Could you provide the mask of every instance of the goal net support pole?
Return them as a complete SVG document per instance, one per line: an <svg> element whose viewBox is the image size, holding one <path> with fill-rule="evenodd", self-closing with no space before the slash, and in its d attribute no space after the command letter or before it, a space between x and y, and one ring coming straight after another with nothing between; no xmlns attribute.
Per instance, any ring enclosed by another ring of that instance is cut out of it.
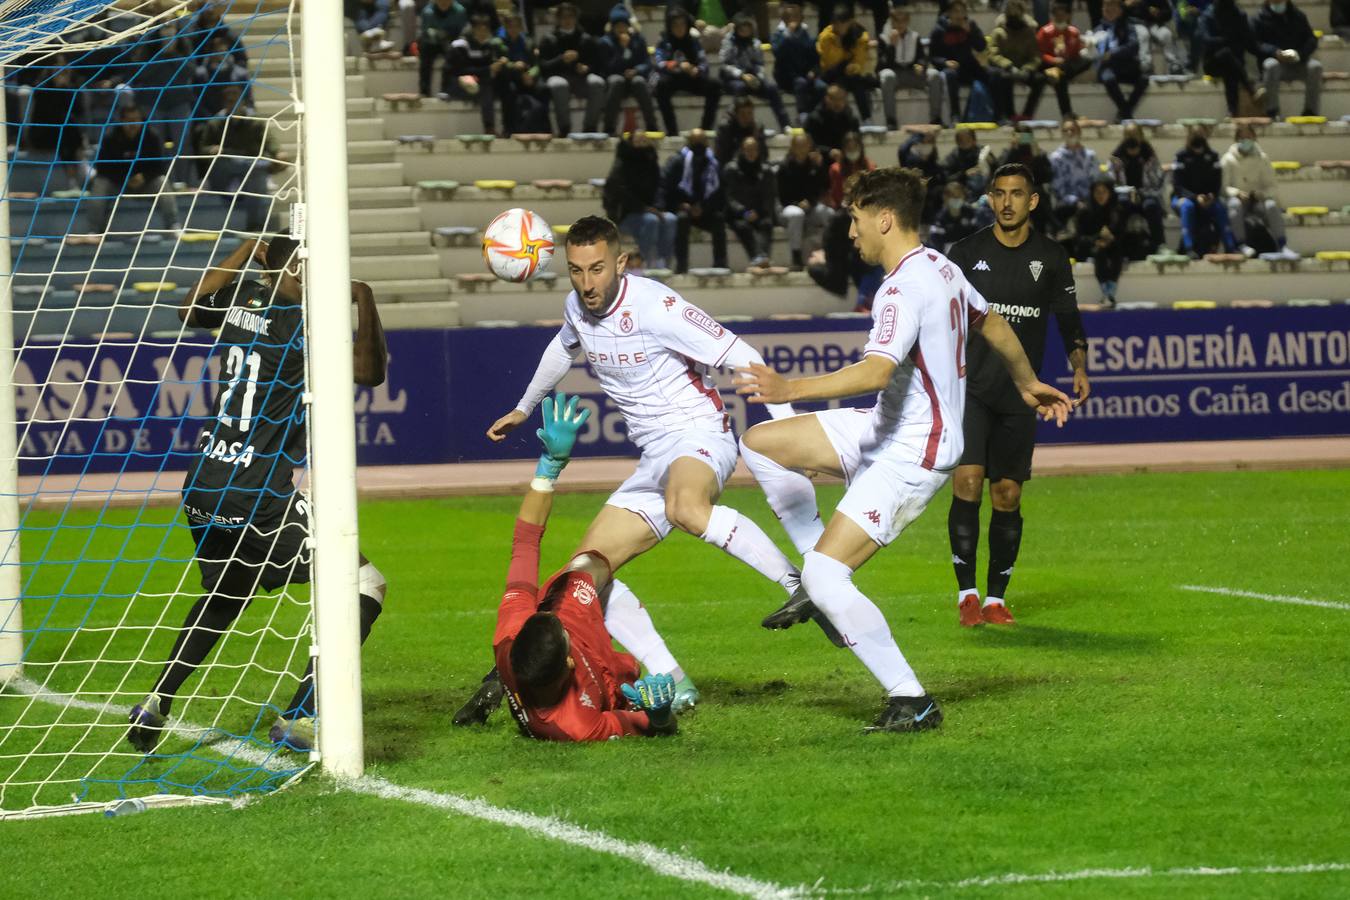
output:
<svg viewBox="0 0 1350 900"><path fill-rule="evenodd" d="M0 687L22 672L23 639L22 624L18 479L17 420L14 387L15 365L13 310L13 285L10 237L9 182L7 121L4 92L0 89ZM0 85L4 78L4 67L0 65Z"/></svg>
<svg viewBox="0 0 1350 900"><path fill-rule="evenodd" d="M344 17L338 0L306 0L301 11L301 79L304 110L301 139L307 260L304 271L309 350L310 425L314 602L318 658L316 666L319 751L323 768L332 775L358 777L363 769L358 587L359 548L355 473L355 439L349 246Z"/></svg>

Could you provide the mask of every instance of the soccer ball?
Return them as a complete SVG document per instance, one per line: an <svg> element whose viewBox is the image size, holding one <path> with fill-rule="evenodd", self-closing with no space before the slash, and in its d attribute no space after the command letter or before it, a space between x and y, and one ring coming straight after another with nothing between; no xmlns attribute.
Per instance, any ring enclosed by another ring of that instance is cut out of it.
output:
<svg viewBox="0 0 1350 900"><path fill-rule="evenodd" d="M527 281L547 268L554 252L554 236L547 222L536 213L526 209L516 208L503 212L491 221L484 232L483 255L490 271L500 279L517 283Z"/></svg>

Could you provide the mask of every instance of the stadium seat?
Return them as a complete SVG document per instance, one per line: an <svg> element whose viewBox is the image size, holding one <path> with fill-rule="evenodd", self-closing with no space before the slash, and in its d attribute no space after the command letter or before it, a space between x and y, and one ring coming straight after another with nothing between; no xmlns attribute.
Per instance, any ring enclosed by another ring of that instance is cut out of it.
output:
<svg viewBox="0 0 1350 900"><path fill-rule="evenodd" d="M865 138L869 136L878 137L884 139L888 132L884 125L866 124L860 125L860 134Z"/></svg>
<svg viewBox="0 0 1350 900"><path fill-rule="evenodd" d="M135 282L132 287L137 293L146 294L168 292L176 290L178 286L175 282Z"/></svg>
<svg viewBox="0 0 1350 900"><path fill-rule="evenodd" d="M1151 310L1159 308L1159 303L1151 301L1126 301L1117 303L1115 308L1119 310Z"/></svg>
<svg viewBox="0 0 1350 900"><path fill-rule="evenodd" d="M853 310L847 311L837 311L826 313L825 318L833 320L853 320L870 319L871 315L865 312Z"/></svg>
<svg viewBox="0 0 1350 900"><path fill-rule="evenodd" d="M532 186L544 193L545 198L558 196L571 197L574 182L567 179L545 179L532 180Z"/></svg>
<svg viewBox="0 0 1350 900"><path fill-rule="evenodd" d="M422 106L423 99L421 95L415 92L392 92L384 94L382 98L390 110L396 112L402 109L416 110Z"/></svg>
<svg viewBox="0 0 1350 900"><path fill-rule="evenodd" d="M607 145L610 139L610 135L603 132L571 132L566 136L569 140L576 144L590 145L597 148Z"/></svg>
<svg viewBox="0 0 1350 900"><path fill-rule="evenodd" d="M1284 305L1291 307L1327 307L1332 305L1330 299L1320 298L1291 298L1286 300Z"/></svg>
<svg viewBox="0 0 1350 900"><path fill-rule="evenodd" d="M468 246L476 242L479 232L477 228L469 226L445 226L436 228L433 233L433 241L438 246Z"/></svg>
<svg viewBox="0 0 1350 900"><path fill-rule="evenodd" d="M552 230L559 243L565 237L571 227L567 224L553 225Z"/></svg>
<svg viewBox="0 0 1350 900"><path fill-rule="evenodd" d="M1030 129L1035 130L1039 130L1058 131L1061 124L1059 120L1051 119L1035 119L1031 120L1024 120L1021 124Z"/></svg>
<svg viewBox="0 0 1350 900"><path fill-rule="evenodd" d="M1214 264L1221 266L1225 272L1240 270L1246 258L1243 254L1237 253L1210 253L1203 257L1205 261Z"/></svg>
<svg viewBox="0 0 1350 900"><path fill-rule="evenodd" d="M482 320L476 323L476 327L489 328L514 328L519 327L520 323L515 320L510 320L503 319L499 320Z"/></svg>
<svg viewBox="0 0 1350 900"><path fill-rule="evenodd" d="M994 131L999 129L998 124L994 122L960 122L955 125L956 130Z"/></svg>
<svg viewBox="0 0 1350 900"><path fill-rule="evenodd" d="M1314 164L1319 168L1328 172L1345 172L1350 171L1350 160L1319 160Z"/></svg>
<svg viewBox="0 0 1350 900"><path fill-rule="evenodd" d="M536 150L541 151L546 150L553 139L553 135L548 133L517 133L511 136L526 150Z"/></svg>
<svg viewBox="0 0 1350 900"><path fill-rule="evenodd" d="M1285 120L1288 124L1297 125L1325 125L1327 121L1326 117L1319 115L1301 116L1288 116Z"/></svg>
<svg viewBox="0 0 1350 900"><path fill-rule="evenodd" d="M116 292L117 289L115 285L107 283L85 282L87 283L76 285L74 289L77 293L84 294L107 294Z"/></svg>
<svg viewBox="0 0 1350 900"><path fill-rule="evenodd" d="M1238 117L1231 120L1232 124L1236 127L1242 125L1250 125L1254 127L1260 128L1268 126L1272 124L1272 118L1264 116L1256 116L1254 117Z"/></svg>
<svg viewBox="0 0 1350 900"><path fill-rule="evenodd" d="M672 269L655 267L657 268L648 268L643 270L643 275L648 278L665 283L674 274Z"/></svg>
<svg viewBox="0 0 1350 900"><path fill-rule="evenodd" d="M399 135L396 139L401 146L406 146L419 147L429 152L435 151L436 136L431 134L406 134L404 135Z"/></svg>
<svg viewBox="0 0 1350 900"><path fill-rule="evenodd" d="M212 231L184 231L179 238L179 243L208 243L212 244L221 239L221 233ZM232 247L238 244L238 240L222 241L222 246L228 245Z"/></svg>
<svg viewBox="0 0 1350 900"><path fill-rule="evenodd" d="M942 126L928 123L912 123L903 125L900 129L902 133L913 134L925 134L942 131Z"/></svg>
<svg viewBox="0 0 1350 900"><path fill-rule="evenodd" d="M1324 206L1294 206L1287 208L1286 213L1296 218L1300 224L1306 224L1308 220L1315 220L1320 221L1329 215L1330 211L1328 207Z"/></svg>
<svg viewBox="0 0 1350 900"><path fill-rule="evenodd" d="M747 273L751 276L754 283L759 284L772 283L776 282L781 283L785 282L789 271L788 267L768 265L770 266L756 266L747 268Z"/></svg>
<svg viewBox="0 0 1350 900"><path fill-rule="evenodd" d="M465 133L454 136L456 140L460 141L465 150L478 150L482 152L490 152L495 136L490 134L474 133Z"/></svg>
<svg viewBox="0 0 1350 900"><path fill-rule="evenodd" d="M1126 124L1131 122L1145 129L1156 129L1163 126L1163 121L1155 118L1132 118L1121 123ZM1165 77L1177 77L1175 76L1162 76Z"/></svg>
<svg viewBox="0 0 1350 900"><path fill-rule="evenodd" d="M461 288L470 293L476 292L481 288L489 290L497 280L496 276L490 273L463 273L455 276L455 281Z"/></svg>
<svg viewBox="0 0 1350 900"><path fill-rule="evenodd" d="M1177 125L1185 128L1189 128L1193 126L1200 126L1210 128L1218 124L1218 120L1211 117L1183 117L1177 119Z"/></svg>
<svg viewBox="0 0 1350 900"><path fill-rule="evenodd" d="M1316 252L1313 258L1322 263L1325 269L1330 270L1337 268L1343 268L1350 269L1350 250L1330 251L1325 250Z"/></svg>
<svg viewBox="0 0 1350 900"><path fill-rule="evenodd" d="M550 271L543 271L538 273L528 280L524 282L526 289L532 291L538 288L547 290L552 289L558 278L558 274Z"/></svg>
<svg viewBox="0 0 1350 900"><path fill-rule="evenodd" d="M1302 167L1301 162L1278 160L1271 163L1272 167L1277 174L1289 174L1298 172Z"/></svg>
<svg viewBox="0 0 1350 900"><path fill-rule="evenodd" d="M606 183L606 179L602 177L588 179L587 183L591 187L598 190L603 190Z"/></svg>
<svg viewBox="0 0 1350 900"><path fill-rule="evenodd" d="M1241 309L1242 308L1273 308L1275 304L1273 301L1266 299L1236 299L1231 301L1229 305L1233 308Z"/></svg>
<svg viewBox="0 0 1350 900"><path fill-rule="evenodd" d="M695 281L699 288L705 288L711 286L722 286L728 284L733 273L731 269L719 267L699 267L689 269L688 273Z"/></svg>
<svg viewBox="0 0 1350 900"><path fill-rule="evenodd" d="M417 182L417 187L419 194L429 199L444 201L452 200L455 193L460 186L459 182L451 180L429 180Z"/></svg>
<svg viewBox="0 0 1350 900"><path fill-rule="evenodd" d="M770 315L768 318L773 321L797 321L808 320L812 318L809 314L801 313L776 313Z"/></svg>
<svg viewBox="0 0 1350 900"><path fill-rule="evenodd" d="M1174 267L1179 270L1184 270L1192 262L1188 256L1176 253L1169 250L1164 251L1148 256L1147 261L1155 265L1160 275L1164 274L1168 266Z"/></svg>
<svg viewBox="0 0 1350 900"><path fill-rule="evenodd" d="M1176 310L1185 310L1212 309L1217 308L1218 304L1214 300L1198 299L1186 299L1172 302L1172 308Z"/></svg>
<svg viewBox="0 0 1350 900"><path fill-rule="evenodd" d="M1298 270L1301 259L1294 259L1287 257L1281 252L1274 252L1270 253L1261 253L1258 258L1267 263L1273 273L1282 271L1293 272Z"/></svg>

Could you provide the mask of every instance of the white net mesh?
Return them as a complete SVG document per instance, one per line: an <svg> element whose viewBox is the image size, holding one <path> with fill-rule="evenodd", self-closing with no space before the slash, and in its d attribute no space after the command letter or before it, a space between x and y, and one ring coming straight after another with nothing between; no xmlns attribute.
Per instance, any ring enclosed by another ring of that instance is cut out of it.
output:
<svg viewBox="0 0 1350 900"><path fill-rule="evenodd" d="M291 583L270 592L280 552L290 553L295 582L309 573L292 530L308 527L293 507L282 527L292 471L305 467L302 305L250 271L214 297L220 312L181 322L178 307L204 274L257 235L277 231L287 204L299 197L296 165L282 147L299 143L292 33L298 34L298 12L268 0L215 5L150 3L131 9L69 1L0 4L0 59L4 60L8 167L3 186L13 273L0 280L13 305L13 366L19 473L17 488L0 484L0 502L17 521L0 518L0 793L0 810L13 811L161 793L225 796L277 788L308 766L307 756L279 751L267 735L279 714L313 711L310 697L300 708L312 621L308 586ZM128 714L157 687L190 611L223 569L215 597L253 603L230 625L177 692L166 724L145 754L127 742ZM190 532L183 508L184 473L205 460L214 466L210 492L195 499L200 527ZM221 546L248 535L222 557Z"/></svg>

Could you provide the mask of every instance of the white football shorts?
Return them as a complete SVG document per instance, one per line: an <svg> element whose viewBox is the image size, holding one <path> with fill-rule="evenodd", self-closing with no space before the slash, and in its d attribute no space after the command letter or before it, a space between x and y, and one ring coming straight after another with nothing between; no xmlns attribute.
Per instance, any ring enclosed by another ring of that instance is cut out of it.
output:
<svg viewBox="0 0 1350 900"><path fill-rule="evenodd" d="M738 445L733 432L679 431L669 433L650 442L644 447L635 472L607 499L607 505L631 511L642 517L659 539L664 539L673 529L665 514L665 492L671 466L677 458L688 457L701 461L713 470L720 490L735 469L738 457Z"/></svg>

